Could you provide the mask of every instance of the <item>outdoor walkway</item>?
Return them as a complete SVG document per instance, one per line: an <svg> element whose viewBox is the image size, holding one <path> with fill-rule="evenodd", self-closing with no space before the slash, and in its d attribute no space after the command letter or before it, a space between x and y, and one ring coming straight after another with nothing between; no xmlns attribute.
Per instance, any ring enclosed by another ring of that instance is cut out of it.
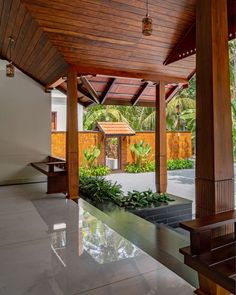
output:
<svg viewBox="0 0 236 295"><path fill-rule="evenodd" d="M193 294L193 288L185 281L110 228L103 220L108 217L104 213L82 201L78 205L72 201L66 200L63 195L55 195L49 196L45 195L46 183L40 184L21 185L0 187L0 295L74 295L78 294L93 295L133 295L152 295L157 294L162 295L188 295Z"/></svg>
<svg viewBox="0 0 236 295"><path fill-rule="evenodd" d="M186 169L184 170L180 170L168 171L168 183L167 192L174 195L188 199L193 201L193 214L195 214L195 169ZM117 173L109 175L106 178L118 183L122 185L123 190L126 192L130 190L136 190L141 191L149 189L149 188L155 191L155 175L153 171L149 173L141 173L137 174L125 173ZM236 176L236 165L234 165L234 173ZM236 187L236 178L235 180L235 189ZM236 197L235 199L235 208L236 206Z"/></svg>

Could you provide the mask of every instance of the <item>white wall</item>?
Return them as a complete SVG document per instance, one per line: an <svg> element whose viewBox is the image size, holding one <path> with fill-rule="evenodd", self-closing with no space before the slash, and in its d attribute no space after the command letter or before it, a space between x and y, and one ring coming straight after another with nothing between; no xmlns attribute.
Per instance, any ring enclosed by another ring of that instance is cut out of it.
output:
<svg viewBox="0 0 236 295"><path fill-rule="evenodd" d="M29 163L43 160L50 152L51 110L51 98L50 94L44 92L42 87L22 73L17 70L14 78L7 78L5 74L5 62L0 61L0 184L25 182L45 180L45 176L33 168L28 165Z"/></svg>
<svg viewBox="0 0 236 295"><path fill-rule="evenodd" d="M60 92L56 90L53 90L52 93L52 111L57 113L57 130L55 131L66 131L66 96ZM78 131L83 131L83 106L79 104L78 105Z"/></svg>

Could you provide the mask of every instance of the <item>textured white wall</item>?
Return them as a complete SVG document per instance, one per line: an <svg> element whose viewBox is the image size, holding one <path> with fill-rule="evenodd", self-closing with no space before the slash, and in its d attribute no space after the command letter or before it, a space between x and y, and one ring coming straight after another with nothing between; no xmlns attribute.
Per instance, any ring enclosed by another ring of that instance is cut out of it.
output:
<svg viewBox="0 0 236 295"><path fill-rule="evenodd" d="M0 61L0 184L25 182L45 180L45 176L27 164L31 162L40 161L50 154L51 110L51 99L50 94L44 92L42 87L22 73L17 71L14 78L7 78L5 74L5 62Z"/></svg>

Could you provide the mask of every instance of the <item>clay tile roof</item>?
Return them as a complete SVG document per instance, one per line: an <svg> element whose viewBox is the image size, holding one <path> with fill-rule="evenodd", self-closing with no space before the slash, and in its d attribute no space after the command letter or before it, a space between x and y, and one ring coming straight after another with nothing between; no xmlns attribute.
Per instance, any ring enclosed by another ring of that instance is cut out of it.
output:
<svg viewBox="0 0 236 295"><path fill-rule="evenodd" d="M135 133L133 129L125 122L97 122L97 129L104 133L106 135L115 135L120 136L135 135Z"/></svg>

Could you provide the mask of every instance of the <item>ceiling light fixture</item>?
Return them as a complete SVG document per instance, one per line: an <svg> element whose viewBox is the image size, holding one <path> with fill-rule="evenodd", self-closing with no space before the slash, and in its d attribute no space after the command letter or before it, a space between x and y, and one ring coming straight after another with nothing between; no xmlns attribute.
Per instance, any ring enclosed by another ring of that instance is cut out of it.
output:
<svg viewBox="0 0 236 295"><path fill-rule="evenodd" d="M142 23L142 32L144 36L150 36L152 33L152 18L149 17L149 5L148 0L146 0L146 16L147 17L143 18Z"/></svg>
<svg viewBox="0 0 236 295"><path fill-rule="evenodd" d="M12 55L11 57L13 42L14 44L14 40L10 35L9 40L9 62L6 66L6 76L9 77L14 77L15 73L15 68L12 62Z"/></svg>

